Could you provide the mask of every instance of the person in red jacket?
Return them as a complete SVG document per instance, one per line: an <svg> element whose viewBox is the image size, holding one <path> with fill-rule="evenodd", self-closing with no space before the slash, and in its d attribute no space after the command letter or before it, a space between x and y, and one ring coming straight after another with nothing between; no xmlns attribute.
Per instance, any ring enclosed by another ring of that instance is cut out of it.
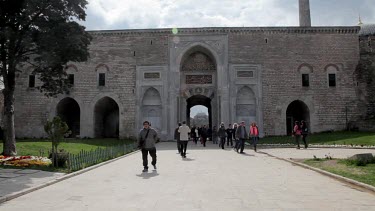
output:
<svg viewBox="0 0 375 211"><path fill-rule="evenodd" d="M253 122L250 127L250 137L252 138L254 150L256 153L257 149L257 143L259 139L259 131L258 127L255 122Z"/></svg>
<svg viewBox="0 0 375 211"><path fill-rule="evenodd" d="M297 145L297 149L300 149L300 143L301 133L302 133L300 125L298 121L295 121L295 125L293 131L293 135L295 138Z"/></svg>

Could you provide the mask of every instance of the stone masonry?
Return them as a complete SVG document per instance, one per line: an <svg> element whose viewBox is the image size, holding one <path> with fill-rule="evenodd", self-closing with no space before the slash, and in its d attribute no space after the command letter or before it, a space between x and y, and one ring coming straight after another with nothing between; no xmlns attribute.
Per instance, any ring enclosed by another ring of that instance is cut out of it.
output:
<svg viewBox="0 0 375 211"><path fill-rule="evenodd" d="M223 122L227 124L244 120L257 122L263 135L287 135L287 109L292 102L297 101L305 105L304 114L309 120L310 132L345 129L346 125L347 110L350 119L358 117L356 88L353 75L359 60L358 27L284 27L244 28L191 28L179 29L177 34L172 33L172 29L121 30L90 32L94 38L90 47L90 59L84 63L72 63L67 66L67 72L74 75L74 87L70 93L53 98L46 98L38 90L29 87L29 79L32 69L28 68L19 76L16 91L16 133L18 137L44 137L43 124L56 115L56 108L61 100L68 97L73 99L78 103L80 110L80 137L95 137L95 116L98 111L96 103L105 96L117 102L119 119L118 130L120 138L135 136L142 125L143 120L150 118L164 139L172 139L176 122L186 120L187 100L195 96L202 96L211 102L213 126ZM181 72L181 65L189 56L197 52L205 55L216 64L215 72L209 73L197 69L192 75L211 74L213 79L212 84L187 84ZM332 87L328 86L328 74L336 74L336 86ZM309 74L309 86L303 88L301 74ZM98 86L99 73L105 73L105 86ZM36 79L36 86L41 82Z"/></svg>

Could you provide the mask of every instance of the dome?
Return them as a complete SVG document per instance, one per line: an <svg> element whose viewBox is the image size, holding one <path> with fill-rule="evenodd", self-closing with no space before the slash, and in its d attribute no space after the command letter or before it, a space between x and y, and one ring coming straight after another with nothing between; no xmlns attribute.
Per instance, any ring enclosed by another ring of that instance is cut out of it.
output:
<svg viewBox="0 0 375 211"><path fill-rule="evenodd" d="M361 28L359 34L361 36L375 35L375 24L364 24L360 26Z"/></svg>

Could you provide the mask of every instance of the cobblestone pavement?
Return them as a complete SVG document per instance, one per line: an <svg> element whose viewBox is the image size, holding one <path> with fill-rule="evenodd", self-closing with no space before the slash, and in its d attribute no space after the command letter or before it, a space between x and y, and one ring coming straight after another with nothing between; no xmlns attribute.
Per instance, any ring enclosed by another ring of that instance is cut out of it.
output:
<svg viewBox="0 0 375 211"><path fill-rule="evenodd" d="M189 143L187 158L183 160L176 152L176 143L163 143L158 145L158 170L142 174L141 156L139 152L93 170L15 199L0 205L0 210L12 211L17 210L70 210L107 210L174 210L221 210L225 211L240 210L369 210L375 210L375 194L354 189L345 184L310 170L305 169L260 153L256 153L246 148L246 154L238 154L231 149L221 150L217 145L204 148L199 145L195 146Z"/></svg>

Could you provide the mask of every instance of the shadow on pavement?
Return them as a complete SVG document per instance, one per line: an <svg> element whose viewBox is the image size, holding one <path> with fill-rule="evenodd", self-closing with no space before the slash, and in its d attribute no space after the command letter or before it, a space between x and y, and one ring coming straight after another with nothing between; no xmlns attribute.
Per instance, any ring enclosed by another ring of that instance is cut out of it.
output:
<svg viewBox="0 0 375 211"><path fill-rule="evenodd" d="M140 173L142 174L138 174L135 176L143 178L144 179L149 179L153 177L159 176L159 173L158 175L157 170L151 170L153 171L145 172Z"/></svg>
<svg viewBox="0 0 375 211"><path fill-rule="evenodd" d="M182 161L194 161L196 159L188 158L182 158Z"/></svg>

